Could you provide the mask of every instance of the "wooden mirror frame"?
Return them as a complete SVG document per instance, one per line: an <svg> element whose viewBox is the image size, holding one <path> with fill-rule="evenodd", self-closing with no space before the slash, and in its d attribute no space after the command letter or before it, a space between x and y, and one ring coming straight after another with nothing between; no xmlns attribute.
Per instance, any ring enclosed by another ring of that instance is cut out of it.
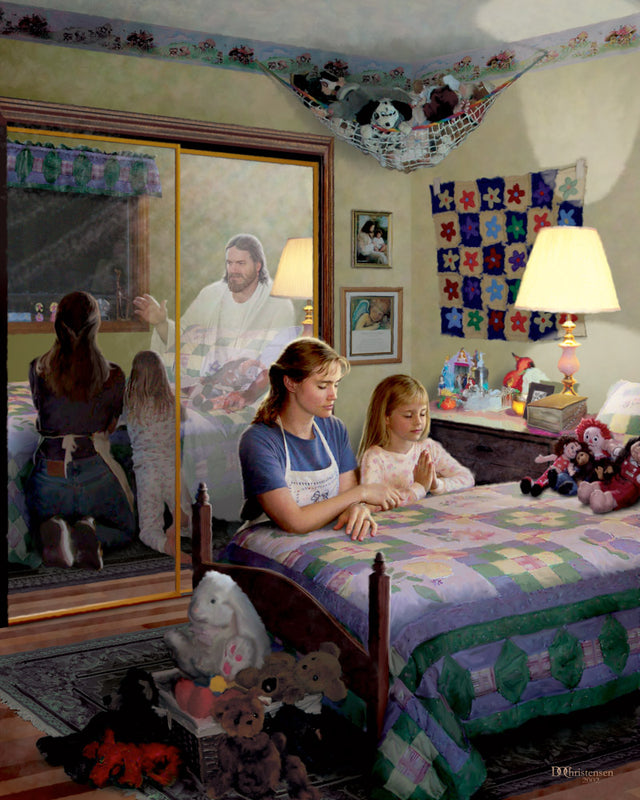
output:
<svg viewBox="0 0 640 800"><path fill-rule="evenodd" d="M258 157L289 159L316 166L319 176L317 205L318 221L318 272L314 300L317 316L317 335L333 345L334 329L334 281L333 276L334 206L333 137L214 123L85 107L0 97L0 157L6 165L6 147L7 127L28 127L67 133L140 139L151 143L173 143L181 147L216 153L239 154ZM0 261L3 279L3 290L0 294L4 316L7 321L7 201L6 168L0 174ZM148 595L115 602L108 601L32 617L18 618L17 623L47 616L72 614L104 608L148 602L180 595L178 579L175 591L164 595ZM3 546L4 562L0 626L16 623L8 619L8 592L7 547ZM7 451L7 433L5 424L4 444ZM7 380L7 365L3 365L6 386ZM179 565L177 561L176 572L178 577ZM5 418L7 414L5 391ZM7 328L5 323L5 346Z"/></svg>

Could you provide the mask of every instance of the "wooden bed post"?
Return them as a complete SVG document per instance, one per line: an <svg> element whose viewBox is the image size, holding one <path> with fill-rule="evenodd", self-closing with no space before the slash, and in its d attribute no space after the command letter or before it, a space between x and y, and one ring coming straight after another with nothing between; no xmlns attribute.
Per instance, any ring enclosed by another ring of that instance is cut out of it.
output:
<svg viewBox="0 0 640 800"><path fill-rule="evenodd" d="M208 489L205 483L200 483L196 495L195 501L192 507L192 557L194 584L200 577L200 569L204 562L212 562L212 508L209 501Z"/></svg>
<svg viewBox="0 0 640 800"><path fill-rule="evenodd" d="M389 665L390 579L386 572L386 565L382 553L378 552L373 563L373 571L369 578L369 637L368 644L369 654L376 674L377 695L369 708L369 729L376 734L376 741L380 739L382 732L389 689Z"/></svg>

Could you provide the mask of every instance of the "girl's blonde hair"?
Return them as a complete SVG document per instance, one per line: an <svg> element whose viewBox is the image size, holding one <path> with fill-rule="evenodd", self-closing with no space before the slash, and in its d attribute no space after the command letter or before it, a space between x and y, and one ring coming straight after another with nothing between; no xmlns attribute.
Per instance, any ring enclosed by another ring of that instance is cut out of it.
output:
<svg viewBox="0 0 640 800"><path fill-rule="evenodd" d="M426 425L421 440L428 436L430 425L430 418L428 405L429 401L428 394L424 386L417 380L408 375L400 374L394 374L381 381L373 391L369 404L362 436L358 450L358 461L360 461L366 450L375 445L384 447L388 444L389 438L386 419L398 406L416 401L423 402L427 408Z"/></svg>
<svg viewBox="0 0 640 800"><path fill-rule="evenodd" d="M311 337L301 337L288 344L280 355L277 361L272 364L269 370L270 390L258 408L253 422L262 422L268 425L274 425L288 398L289 392L285 384L285 376L298 384L313 374L326 372L336 365L340 367L342 375L347 374L350 368L348 361L322 340Z"/></svg>
<svg viewBox="0 0 640 800"><path fill-rule="evenodd" d="M110 375L110 366L97 344L97 334L101 320L98 303L92 295L82 291L76 291L66 295L61 299L57 309L54 325L56 340L53 345L36 363L36 372L43 376L56 396L85 402L99 394Z"/></svg>
<svg viewBox="0 0 640 800"><path fill-rule="evenodd" d="M159 354L150 350L144 350L137 353L133 359L131 371L125 388L125 406L128 419L144 423L149 417L156 418L165 418L175 413L175 397L169 382L165 367Z"/></svg>

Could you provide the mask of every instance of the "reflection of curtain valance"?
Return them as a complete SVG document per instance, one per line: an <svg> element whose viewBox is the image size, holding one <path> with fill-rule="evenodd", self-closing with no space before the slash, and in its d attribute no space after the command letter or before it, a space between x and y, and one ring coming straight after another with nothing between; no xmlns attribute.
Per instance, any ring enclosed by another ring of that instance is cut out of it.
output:
<svg viewBox="0 0 640 800"><path fill-rule="evenodd" d="M158 196L162 194L159 172L153 157L136 153L108 153L88 148L69 148L63 145L39 144L28 142L15 142L7 141L7 183L9 187L30 188L67 192L125 197L136 196L144 194Z"/></svg>

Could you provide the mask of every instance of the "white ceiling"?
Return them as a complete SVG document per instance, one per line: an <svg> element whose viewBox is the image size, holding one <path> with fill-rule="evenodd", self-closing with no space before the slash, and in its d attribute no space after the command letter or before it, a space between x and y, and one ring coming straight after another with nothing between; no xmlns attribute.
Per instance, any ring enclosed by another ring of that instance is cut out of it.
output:
<svg viewBox="0 0 640 800"><path fill-rule="evenodd" d="M631 15L640 11L640 0L105 0L36 0L36 6L202 32L322 50L348 55L372 56L379 60L395 60L413 63L441 55L481 49L494 43L507 44Z"/></svg>

